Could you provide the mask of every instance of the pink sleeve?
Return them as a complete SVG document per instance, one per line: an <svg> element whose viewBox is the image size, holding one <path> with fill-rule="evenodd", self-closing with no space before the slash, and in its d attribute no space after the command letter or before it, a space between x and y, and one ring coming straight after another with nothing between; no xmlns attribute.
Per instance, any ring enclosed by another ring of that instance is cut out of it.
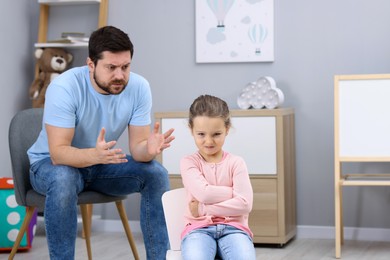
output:
<svg viewBox="0 0 390 260"><path fill-rule="evenodd" d="M203 205L202 209L204 213L208 215L221 216L239 216L249 214L252 209L253 203L253 191L248 172L247 167L243 159L237 157L237 159L232 163L231 168L233 176L233 192L232 197L224 201L218 203L207 205Z"/></svg>
<svg viewBox="0 0 390 260"><path fill-rule="evenodd" d="M222 202L232 197L233 191L232 187L222 186L210 185L201 171L201 163L193 158L191 155L182 159L180 164L180 168L182 180L184 186L191 195L198 201L203 204L210 204L215 203Z"/></svg>

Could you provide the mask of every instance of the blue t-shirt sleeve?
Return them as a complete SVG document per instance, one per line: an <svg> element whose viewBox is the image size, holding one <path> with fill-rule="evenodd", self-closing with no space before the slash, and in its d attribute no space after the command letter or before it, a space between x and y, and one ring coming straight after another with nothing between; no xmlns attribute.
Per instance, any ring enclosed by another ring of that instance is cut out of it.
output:
<svg viewBox="0 0 390 260"><path fill-rule="evenodd" d="M134 106L132 116L129 121L129 125L140 126L151 125L151 118L152 98L150 86L148 81L144 78L136 74L131 73L130 80L133 80L135 84L131 84L134 86L137 86L137 88L131 90L133 91L137 91L136 95L134 95Z"/></svg>
<svg viewBox="0 0 390 260"><path fill-rule="evenodd" d="M46 100L44 108L44 123L47 124L58 127L69 128L74 128L76 119L75 116L75 102L76 98L71 91L72 88L66 87L65 84L69 85L72 84L77 84L72 77L65 77L68 75L64 75L61 79L61 81L54 79L47 90L46 95Z"/></svg>

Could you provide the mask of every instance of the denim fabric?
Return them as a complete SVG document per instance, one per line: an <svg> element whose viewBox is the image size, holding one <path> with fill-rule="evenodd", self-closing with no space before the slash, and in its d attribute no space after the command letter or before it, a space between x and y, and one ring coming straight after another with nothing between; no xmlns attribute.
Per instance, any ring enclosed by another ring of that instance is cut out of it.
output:
<svg viewBox="0 0 390 260"><path fill-rule="evenodd" d="M192 231L183 238L181 246L183 260L211 260L216 258L226 260L255 260L256 256L255 249L252 240L248 234L243 231L232 226L221 224L220 224L198 229Z"/></svg>
<svg viewBox="0 0 390 260"><path fill-rule="evenodd" d="M168 238L161 200L162 194L169 189L169 182L166 169L156 161L145 163L134 161L131 156L127 156L128 162L121 164L96 165L80 169L62 165L52 165L50 158L35 162L30 169L31 184L36 191L46 196L45 209L45 225L50 257L53 260L67 260L74 259L75 243L77 232L77 195L84 190L94 190L110 195L122 195L139 192L141 196L140 220L148 260L156 260L165 259L165 255L169 245Z"/></svg>

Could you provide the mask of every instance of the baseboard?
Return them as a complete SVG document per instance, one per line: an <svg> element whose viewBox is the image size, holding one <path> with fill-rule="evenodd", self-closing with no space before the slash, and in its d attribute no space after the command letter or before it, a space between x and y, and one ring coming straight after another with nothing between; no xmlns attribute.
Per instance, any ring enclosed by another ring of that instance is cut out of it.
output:
<svg viewBox="0 0 390 260"><path fill-rule="evenodd" d="M111 232L123 232L124 230L122 223L120 220L115 220L101 219L101 217L97 215L93 215L92 218L92 224L91 229L92 231ZM134 233L140 233L142 232L140 226L140 221L129 221L130 228L133 234ZM38 216L37 223L37 229L42 230L43 232L45 231L44 222L44 217L40 216ZM80 215L78 218L78 229L81 230L82 228L82 220Z"/></svg>
<svg viewBox="0 0 390 260"><path fill-rule="evenodd" d="M344 227L344 238L347 240L374 241L390 241L390 229L374 228L366 228L348 227ZM311 226L301 225L297 227L297 233L296 238L301 239L335 239L335 231L334 227L330 226ZM111 220L93 219L92 230L102 231L109 232L119 232L123 231L123 227L120 220ZM129 221L133 233L141 232L140 223L139 221Z"/></svg>
<svg viewBox="0 0 390 260"><path fill-rule="evenodd" d="M373 241L381 241L390 242L390 229L376 228L368 228L348 227L344 227L344 239L347 240ZM314 239L335 239L335 228L332 226L305 226L297 226L297 234L296 238L301 239L305 238Z"/></svg>
<svg viewBox="0 0 390 260"><path fill-rule="evenodd" d="M113 220L103 219L97 218L99 219L93 219L92 221L92 225L91 229L96 231L109 232L123 232L123 226L121 220ZM140 221L134 221L130 220L129 223L132 233L141 233Z"/></svg>

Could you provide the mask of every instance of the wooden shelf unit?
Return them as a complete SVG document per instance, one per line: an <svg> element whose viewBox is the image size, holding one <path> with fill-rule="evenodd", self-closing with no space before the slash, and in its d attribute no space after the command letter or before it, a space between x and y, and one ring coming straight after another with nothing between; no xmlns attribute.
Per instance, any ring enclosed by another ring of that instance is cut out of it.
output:
<svg viewBox="0 0 390 260"><path fill-rule="evenodd" d="M47 41L48 22L50 6L53 5L66 5L89 4L99 4L99 13L98 24L97 28L103 27L107 24L108 0L37 0L40 5L39 27L38 30L38 42L35 47L66 47L70 46L75 47L84 47L88 45L82 44L74 44L52 43L46 43Z"/></svg>
<svg viewBox="0 0 390 260"><path fill-rule="evenodd" d="M271 110L264 109L250 110L231 110L233 128L229 132L224 148L227 151L241 156L246 159L254 193L254 202L252 211L249 218L249 224L254 236L254 243L275 244L283 245L296 235L296 192L295 169L295 136L294 111L291 107ZM163 152L157 159L168 169L170 176L171 189L183 187L179 171L180 158L197 150L187 125L188 117L188 112L160 112L155 114L156 121L160 122L162 133L170 128L175 128L174 134L175 138L171 147Z"/></svg>
<svg viewBox="0 0 390 260"><path fill-rule="evenodd" d="M77 48L84 48L88 47L88 42L76 43L47 43L47 33L48 29L49 17L50 6L59 5L67 5L90 4L99 4L99 9L98 28L105 26L107 24L108 0L37 0L40 5L39 17L38 42L33 46L36 48L50 48L48 47L72 49ZM37 78L39 74L39 69L37 64L35 67L35 78Z"/></svg>

